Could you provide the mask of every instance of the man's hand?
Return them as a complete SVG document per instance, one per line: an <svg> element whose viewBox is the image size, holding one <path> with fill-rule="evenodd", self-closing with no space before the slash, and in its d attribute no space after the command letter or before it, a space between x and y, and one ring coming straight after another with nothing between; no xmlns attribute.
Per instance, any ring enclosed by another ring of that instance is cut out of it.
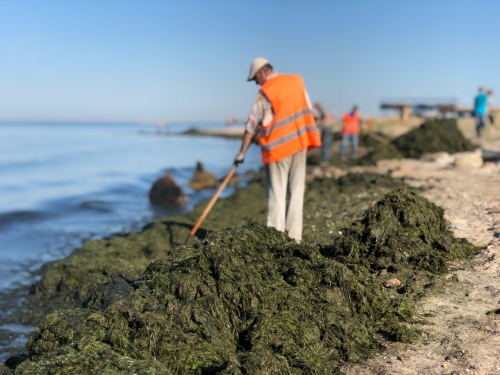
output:
<svg viewBox="0 0 500 375"><path fill-rule="evenodd" d="M234 161L234 163L236 166L244 162L244 154L242 153L238 153Z"/></svg>

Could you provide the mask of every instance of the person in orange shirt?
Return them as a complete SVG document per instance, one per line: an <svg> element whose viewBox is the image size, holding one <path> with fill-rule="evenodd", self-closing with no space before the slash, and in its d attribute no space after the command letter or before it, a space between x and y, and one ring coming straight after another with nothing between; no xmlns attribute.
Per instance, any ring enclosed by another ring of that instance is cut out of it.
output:
<svg viewBox="0 0 500 375"><path fill-rule="evenodd" d="M351 112L344 114L343 119L342 139L341 144L339 156L340 156L341 160L344 156L349 143L351 143L351 154L350 156L351 160L355 158L357 153L359 138L360 127L363 126L363 122L358 112L357 106L354 106Z"/></svg>
<svg viewBox="0 0 500 375"><path fill-rule="evenodd" d="M260 85L260 89L247 122L241 148L235 159L236 165L243 162L245 154L252 140L254 133L259 132L259 142L262 158L266 171L268 210L267 225L285 232L299 243L302 239L303 207L305 184L306 160L306 151L321 146L319 133L316 127L315 120L310 102L302 77L297 75L277 74L267 60L263 58L257 58L252 63L248 80ZM286 207L287 190L289 194L289 203Z"/></svg>

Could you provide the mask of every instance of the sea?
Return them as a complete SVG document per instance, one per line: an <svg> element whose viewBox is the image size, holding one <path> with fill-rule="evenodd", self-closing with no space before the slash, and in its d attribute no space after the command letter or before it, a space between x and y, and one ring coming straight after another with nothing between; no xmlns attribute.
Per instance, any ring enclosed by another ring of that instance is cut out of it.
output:
<svg viewBox="0 0 500 375"><path fill-rule="evenodd" d="M102 238L124 233L137 232L154 219L191 210L198 202L211 198L216 189L195 191L188 186L198 160L202 162L205 169L220 178L227 174L242 143L237 139L181 134L188 129L224 128L224 123L173 123L167 128L144 124L21 123L0 123L0 275L0 317L14 313L12 306L20 305L28 288L39 279L42 265L66 257L88 240ZM151 206L147 195L154 181L165 174L170 174L189 197L189 203L183 208L170 210ZM9 353L8 348L22 347L35 327L14 324L0 324L0 331L12 333L12 340L4 339L0 341L0 360L4 360ZM244 176L247 171L257 171L261 166L260 152L256 146L251 146L237 172L244 177L238 186L243 186L249 181ZM224 189L221 199L231 194L237 186ZM17 301L6 301L4 295ZM21 291L12 297L12 290Z"/></svg>

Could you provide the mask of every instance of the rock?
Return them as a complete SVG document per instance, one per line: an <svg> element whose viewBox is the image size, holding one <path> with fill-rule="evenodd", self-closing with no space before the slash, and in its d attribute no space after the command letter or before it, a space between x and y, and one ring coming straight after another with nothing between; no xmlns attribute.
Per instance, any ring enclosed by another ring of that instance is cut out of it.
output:
<svg viewBox="0 0 500 375"><path fill-rule="evenodd" d="M13 370L17 368L17 366L23 362L28 359L28 354L24 353L22 353L22 354L10 357L6 359L4 363L8 368Z"/></svg>
<svg viewBox="0 0 500 375"><path fill-rule="evenodd" d="M217 187L218 181L216 177L213 173L207 172L204 169L202 163L198 161L196 169L193 174L193 176L188 185L195 190L198 190Z"/></svg>
<svg viewBox="0 0 500 375"><path fill-rule="evenodd" d="M149 197L150 201L153 205L174 206L184 206L188 201L188 197L183 191L176 183L172 176L167 174L161 177L154 183L149 192Z"/></svg>
<svg viewBox="0 0 500 375"><path fill-rule="evenodd" d="M343 170L334 166L331 165L327 167L326 168L324 172L325 177L330 178L338 178L346 174Z"/></svg>
<svg viewBox="0 0 500 375"><path fill-rule="evenodd" d="M312 168L309 173L306 174L306 182L310 182L314 180L315 179L322 179L326 176L325 175L321 167L317 166L316 166Z"/></svg>
<svg viewBox="0 0 500 375"><path fill-rule="evenodd" d="M482 166L482 168L495 168L496 166L496 164L492 162L486 161L488 162L484 162Z"/></svg>
<svg viewBox="0 0 500 375"><path fill-rule="evenodd" d="M435 153L427 153L422 155L421 160L425 161L434 162L442 166L452 165L455 160L455 156L451 155L447 152L437 152Z"/></svg>
<svg viewBox="0 0 500 375"><path fill-rule="evenodd" d="M379 276L383 276L387 275L388 272L387 269L384 269L379 272Z"/></svg>
<svg viewBox="0 0 500 375"><path fill-rule="evenodd" d="M455 167L460 168L469 169L473 169L480 168L483 164L482 154L480 149L472 152L467 152L457 153L455 159Z"/></svg>
<svg viewBox="0 0 500 375"><path fill-rule="evenodd" d="M365 173L365 167L361 166L353 166L349 168L349 173L356 173L360 174Z"/></svg>
<svg viewBox="0 0 500 375"><path fill-rule="evenodd" d="M316 178L320 178L320 179L324 177L324 174L322 169L320 168L322 167L314 167L311 173Z"/></svg>
<svg viewBox="0 0 500 375"><path fill-rule="evenodd" d="M384 282L384 287L388 288L393 286L397 286L401 285L401 281L399 279L395 278L391 278Z"/></svg>
<svg viewBox="0 0 500 375"><path fill-rule="evenodd" d="M394 178L399 178L409 175L407 174L411 174L412 170L410 167L406 166L400 166L399 168L391 173L391 176Z"/></svg>

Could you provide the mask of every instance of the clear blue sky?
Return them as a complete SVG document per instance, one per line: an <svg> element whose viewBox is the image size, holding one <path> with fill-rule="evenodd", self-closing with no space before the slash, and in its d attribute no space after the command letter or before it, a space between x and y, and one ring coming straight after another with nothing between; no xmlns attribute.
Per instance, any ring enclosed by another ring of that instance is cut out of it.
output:
<svg viewBox="0 0 500 375"><path fill-rule="evenodd" d="M226 115L247 116L258 87L246 81L250 63L257 56L267 57L278 72L302 74L312 101L321 101L329 110L346 111L355 103L365 115L377 115L381 98L402 97L456 96L463 101L471 100L480 84L500 91L500 0L438 0L260 1L225 1L87 0L83 1L53 0L1 0L0 8L0 120L61 121L223 121Z"/></svg>

